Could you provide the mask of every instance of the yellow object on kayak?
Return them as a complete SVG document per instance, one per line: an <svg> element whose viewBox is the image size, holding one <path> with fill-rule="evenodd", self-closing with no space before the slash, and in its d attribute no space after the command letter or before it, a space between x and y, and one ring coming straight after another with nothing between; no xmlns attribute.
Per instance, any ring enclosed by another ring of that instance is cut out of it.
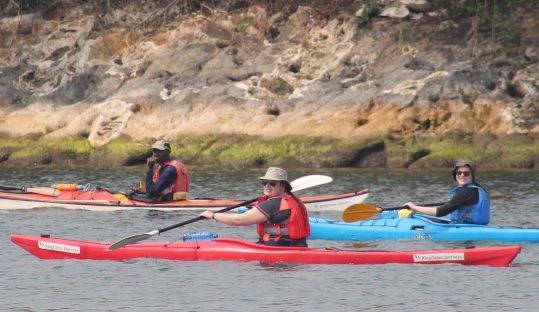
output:
<svg viewBox="0 0 539 312"><path fill-rule="evenodd" d="M410 209L402 209L398 211L399 218L411 218L414 213L414 211Z"/></svg>
<svg viewBox="0 0 539 312"><path fill-rule="evenodd" d="M146 181L144 180L140 180L139 185L139 189L141 193L146 193Z"/></svg>
<svg viewBox="0 0 539 312"><path fill-rule="evenodd" d="M173 200L187 200L188 194L187 192L175 192L173 195Z"/></svg>
<svg viewBox="0 0 539 312"><path fill-rule="evenodd" d="M130 202L128 196L124 195L126 194L116 193L118 194L113 194L113 196L119 199L122 205L123 204L129 204Z"/></svg>

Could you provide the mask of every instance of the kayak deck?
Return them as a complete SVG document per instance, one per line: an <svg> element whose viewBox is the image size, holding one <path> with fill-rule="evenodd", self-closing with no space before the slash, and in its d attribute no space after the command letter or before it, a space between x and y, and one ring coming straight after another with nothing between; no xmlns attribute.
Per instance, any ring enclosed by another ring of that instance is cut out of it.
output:
<svg viewBox="0 0 539 312"><path fill-rule="evenodd" d="M108 250L111 243L52 238L47 236L35 236L12 234L11 241L40 259L76 259L99 260L114 260L118 261L139 258L150 258L189 261L257 261L267 263L333 264L386 264L391 263L414 264L440 264L451 263L469 265L485 265L499 267L508 266L515 258L521 250L520 246L424 250L382 251L376 250L367 251L349 250L318 249L303 247L277 247L260 245L255 243L233 239L222 238L209 241L189 242L150 242L126 245L125 247L112 251Z"/></svg>
<svg viewBox="0 0 539 312"><path fill-rule="evenodd" d="M459 224L449 223L445 220L428 216L415 215L411 218L382 218L366 220L349 223L321 218L310 218L311 230L311 239L344 240L371 241L397 239L455 241L491 241L539 243L539 229L508 226L491 226L468 224Z"/></svg>
<svg viewBox="0 0 539 312"><path fill-rule="evenodd" d="M216 210L235 205L240 204L243 200L211 199L198 199L164 202L151 203L129 199L120 199L113 194L105 190L98 190L94 192L80 191L58 191L58 195L52 196L41 194L5 191L0 191L0 209L28 209L48 207L52 208L79 209L98 211L108 211L142 209L151 210L164 210L168 211L181 210ZM349 205L364 201L369 195L368 189L359 189L353 192L338 194L300 197L310 211L329 211L333 210L342 211Z"/></svg>

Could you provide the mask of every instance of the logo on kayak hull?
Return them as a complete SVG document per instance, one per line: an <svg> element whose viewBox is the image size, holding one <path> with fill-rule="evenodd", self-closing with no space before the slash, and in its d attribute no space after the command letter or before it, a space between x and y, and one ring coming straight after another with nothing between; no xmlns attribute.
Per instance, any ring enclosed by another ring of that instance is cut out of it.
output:
<svg viewBox="0 0 539 312"><path fill-rule="evenodd" d="M75 246L63 244L48 242L43 241L39 241L38 244L39 249L42 249L55 251L74 254L80 254L80 248L79 246Z"/></svg>
<svg viewBox="0 0 539 312"><path fill-rule="evenodd" d="M465 257L464 258L464 253L460 252L458 253L439 253L417 254L413 254L414 263L415 262L428 262L449 261L464 261Z"/></svg>
<svg viewBox="0 0 539 312"><path fill-rule="evenodd" d="M420 240L430 240L432 239L432 235L430 234L420 233L422 234L415 234L415 239Z"/></svg>

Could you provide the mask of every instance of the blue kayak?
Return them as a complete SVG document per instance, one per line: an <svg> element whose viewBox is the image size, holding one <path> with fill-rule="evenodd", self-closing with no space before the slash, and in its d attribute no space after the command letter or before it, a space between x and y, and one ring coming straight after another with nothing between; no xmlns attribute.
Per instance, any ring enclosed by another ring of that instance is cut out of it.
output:
<svg viewBox="0 0 539 312"><path fill-rule="evenodd" d="M327 219L310 217L311 235L308 239L342 240L371 241L380 240L407 239L412 240L475 241L531 242L539 244L539 228L527 228L508 226L491 226L467 224L457 224L451 223L446 219L416 214L409 218L392 217L358 221L349 223Z"/></svg>

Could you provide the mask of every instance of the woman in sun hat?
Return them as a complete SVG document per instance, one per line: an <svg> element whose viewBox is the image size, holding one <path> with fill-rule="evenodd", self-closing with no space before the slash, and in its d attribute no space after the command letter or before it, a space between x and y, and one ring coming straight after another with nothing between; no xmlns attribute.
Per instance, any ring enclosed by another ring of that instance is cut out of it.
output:
<svg viewBox="0 0 539 312"><path fill-rule="evenodd" d="M288 180L287 172L281 168L277 167L269 167L265 175L259 178L261 180L263 188L263 195L259 197L257 201L251 209L244 213L216 213L208 210L203 212L200 216L230 225L242 226L257 225L257 232L259 236L258 244L277 246L307 246L306 238L310 235L310 229L307 211L303 203L291 192L292 188Z"/></svg>
<svg viewBox="0 0 539 312"><path fill-rule="evenodd" d="M451 221L455 223L480 224L485 225L489 223L490 215L490 202L488 194L482 186L476 182L476 165L472 162L468 160L458 160L455 164L452 171L452 176L458 185L451 192L451 199L446 203L440 206L434 207L419 206L410 201L404 205L413 211L438 217L444 216L450 214Z"/></svg>

